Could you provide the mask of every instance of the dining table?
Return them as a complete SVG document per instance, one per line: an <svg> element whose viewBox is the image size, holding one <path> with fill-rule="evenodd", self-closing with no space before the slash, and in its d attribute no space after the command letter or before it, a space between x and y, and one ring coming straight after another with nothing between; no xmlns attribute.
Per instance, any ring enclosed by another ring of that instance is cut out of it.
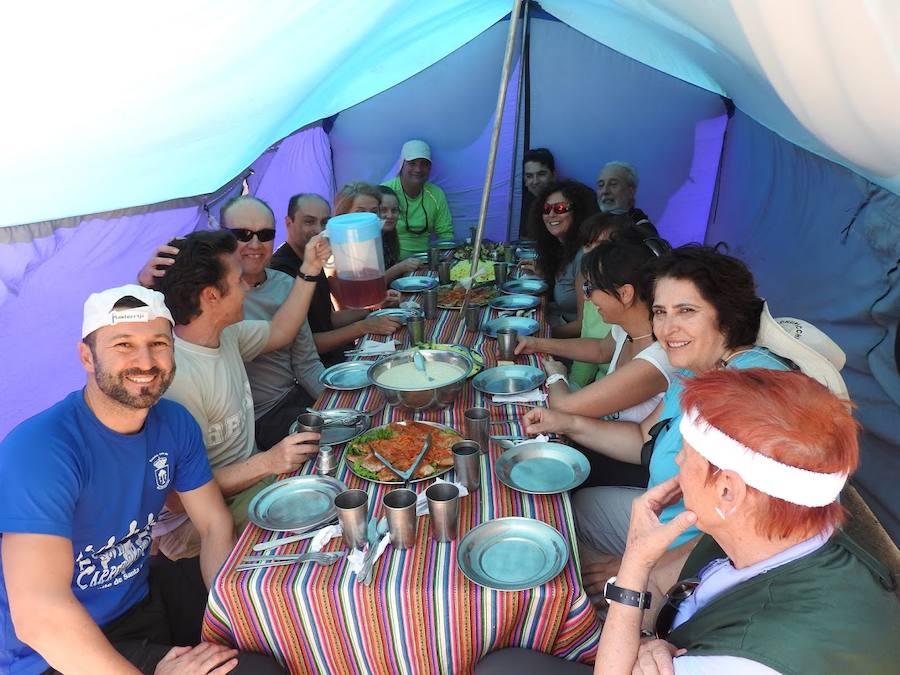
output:
<svg viewBox="0 0 900 675"><path fill-rule="evenodd" d="M582 585L570 494L531 494L511 489L495 478L494 465L504 448L492 439L480 465L480 488L460 500L457 540L441 543L430 538L429 515L419 517L414 547L395 551L390 544L375 564L371 584L361 584L345 558L330 566L307 563L237 571L236 566L258 544L285 535L249 523L212 584L203 626L203 639L274 656L290 673L398 673L416 675L427 673L471 673L476 663L490 652L507 647L521 647L584 663L592 662L601 631L593 607ZM560 532L570 552L561 574L536 587L513 591L492 590L470 581L457 566L458 543L473 527L509 515L539 520ZM446 408L416 412L389 405L374 385L346 392L327 388L313 407L319 411L345 407L372 413L371 427L412 419L444 424L462 433L464 410L477 405L490 409L493 435L525 435L520 418L533 404L493 404L492 397L474 389L470 378L452 404ZM467 330L459 309L439 309L433 319L426 319L425 340L437 343L463 345L482 355L485 369L497 365L496 341L480 331ZM348 487L367 490L369 515L382 516L382 495L397 486L374 483L355 475L342 456L334 476ZM541 335L548 336L546 296L534 311ZM280 555L307 551L309 540L279 546ZM396 335L399 350L411 346L404 327ZM539 365L539 355L520 355L515 363ZM323 550L346 550L340 536L329 542ZM315 474L313 460L292 475ZM433 481L412 482L411 489L423 492ZM494 310L485 307L480 321L496 316ZM416 300L416 294L408 294L403 300Z"/></svg>

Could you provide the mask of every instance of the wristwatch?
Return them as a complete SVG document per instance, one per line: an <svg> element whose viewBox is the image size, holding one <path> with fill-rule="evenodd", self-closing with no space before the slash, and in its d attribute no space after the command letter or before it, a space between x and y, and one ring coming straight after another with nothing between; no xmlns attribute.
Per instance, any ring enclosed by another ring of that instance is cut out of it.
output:
<svg viewBox="0 0 900 675"><path fill-rule="evenodd" d="M296 277L305 281L312 282L317 282L318 274L314 275L306 274L298 269Z"/></svg>
<svg viewBox="0 0 900 675"><path fill-rule="evenodd" d="M555 373L549 376L548 376L545 382L545 386L549 386L559 381L562 381L569 385L569 381L565 375L559 373Z"/></svg>
<svg viewBox="0 0 900 675"><path fill-rule="evenodd" d="M649 591L639 592L619 587L615 585L617 577L613 576L606 582L603 594L608 603L615 602L643 609L648 609L651 603L652 595Z"/></svg>

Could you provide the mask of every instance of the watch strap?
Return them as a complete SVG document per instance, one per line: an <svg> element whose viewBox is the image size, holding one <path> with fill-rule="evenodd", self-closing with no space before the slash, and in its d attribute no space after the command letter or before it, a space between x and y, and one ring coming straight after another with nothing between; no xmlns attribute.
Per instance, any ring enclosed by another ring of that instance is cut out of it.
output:
<svg viewBox="0 0 900 675"><path fill-rule="evenodd" d="M615 602L643 609L649 609L651 602L652 594L646 591L640 592L620 587L615 584L617 577L612 577L607 582L604 588L604 596L608 602Z"/></svg>
<svg viewBox="0 0 900 675"><path fill-rule="evenodd" d="M306 274L299 270L298 271L295 277L305 281L312 282L317 282L318 274L314 275Z"/></svg>

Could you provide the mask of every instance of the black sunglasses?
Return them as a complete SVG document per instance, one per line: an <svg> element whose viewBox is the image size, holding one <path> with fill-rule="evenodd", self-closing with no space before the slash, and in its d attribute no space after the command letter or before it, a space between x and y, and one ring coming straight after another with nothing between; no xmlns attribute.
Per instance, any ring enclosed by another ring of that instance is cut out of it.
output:
<svg viewBox="0 0 900 675"><path fill-rule="evenodd" d="M585 279L582 284L582 288L585 299L590 299L592 294L595 289L593 285L589 279Z"/></svg>
<svg viewBox="0 0 900 675"><path fill-rule="evenodd" d="M670 633L679 608L681 603L693 594L699 584L699 579L692 578L677 582L666 594L665 601L658 611L654 626L657 639L666 640Z"/></svg>
<svg viewBox="0 0 900 675"><path fill-rule="evenodd" d="M260 243L268 242L274 240L277 231L273 228L267 228L254 231L254 230L239 228L227 228L236 238L239 242L246 243L250 242L255 235Z"/></svg>

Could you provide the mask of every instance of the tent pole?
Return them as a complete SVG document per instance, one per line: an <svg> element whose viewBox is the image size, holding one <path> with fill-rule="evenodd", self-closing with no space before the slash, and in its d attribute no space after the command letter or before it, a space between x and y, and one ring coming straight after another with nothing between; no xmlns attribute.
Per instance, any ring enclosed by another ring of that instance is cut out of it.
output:
<svg viewBox="0 0 900 675"><path fill-rule="evenodd" d="M524 113L525 98L523 92L527 75L526 70L525 56L528 40L528 24L529 4L526 0L522 20L523 25L521 47L519 53L519 59L520 75L517 90L517 101L513 135L514 142L512 155L508 204L506 239L511 240L513 227L512 218L515 193L515 186L516 168L518 160L519 136L519 122ZM524 148L528 146L523 143Z"/></svg>
<svg viewBox="0 0 900 675"><path fill-rule="evenodd" d="M484 184L477 227L473 244L472 259L470 274L473 283L477 273L481 246L497 151L507 88L509 80L513 51L519 20L519 12L522 0L513 0L509 29L501 74L501 78L494 118L494 122ZM468 293L467 291L461 310L468 304Z"/></svg>

